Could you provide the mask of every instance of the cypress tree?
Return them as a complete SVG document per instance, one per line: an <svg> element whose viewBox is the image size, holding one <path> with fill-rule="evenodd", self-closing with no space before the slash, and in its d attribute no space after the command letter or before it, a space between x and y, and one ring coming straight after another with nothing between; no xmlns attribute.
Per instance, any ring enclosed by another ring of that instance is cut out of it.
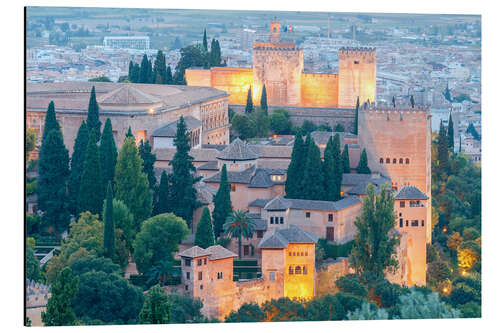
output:
<svg viewBox="0 0 500 333"><path fill-rule="evenodd" d="M43 145L43 141L47 135L52 129L56 129L59 130L60 128L59 124L56 119L55 107L53 101L50 101L46 114L45 119L44 128L42 136L42 143Z"/></svg>
<svg viewBox="0 0 500 333"><path fill-rule="evenodd" d="M206 29L204 29L203 42L203 49L206 51L204 52L208 52L208 45L207 40Z"/></svg>
<svg viewBox="0 0 500 333"><path fill-rule="evenodd" d="M85 121L83 121L78 131L76 139L74 144L72 157L71 158L71 169L68 181L68 187L69 209L72 214L76 216L78 212L78 200L80 185L81 178L83 171L85 156L87 148L89 135L87 126Z"/></svg>
<svg viewBox="0 0 500 333"><path fill-rule="evenodd" d="M148 177L149 186L153 191L156 185L156 178L154 172L154 164L156 160L156 155L151 152L152 148L147 139L145 143L141 140L139 147L139 154L143 161L143 171Z"/></svg>
<svg viewBox="0 0 500 333"><path fill-rule="evenodd" d="M215 244L215 240L213 227L209 209L206 206L203 210L202 215L198 223L196 228L195 239L195 245L196 245L202 248L206 248L211 246Z"/></svg>
<svg viewBox="0 0 500 333"><path fill-rule="evenodd" d="M156 200L154 208L154 215L157 215L165 213L170 212L170 205L169 198L170 200L169 183L169 177L164 170L162 172L159 185L157 192Z"/></svg>
<svg viewBox="0 0 500 333"><path fill-rule="evenodd" d="M355 113L355 117L353 129L353 134L358 135L358 131L359 113L359 95L357 98Z"/></svg>
<svg viewBox="0 0 500 333"><path fill-rule="evenodd" d="M131 82L135 83L139 83L140 77L141 68L139 64L138 63L134 63L133 74Z"/></svg>
<svg viewBox="0 0 500 333"><path fill-rule="evenodd" d="M335 183L334 191L331 197L335 201L342 199L340 195L341 189L342 179L344 166L343 165L340 148L340 138L338 132L333 139L333 146L332 150L334 163L334 185Z"/></svg>
<svg viewBox="0 0 500 333"><path fill-rule="evenodd" d="M166 72L166 84L173 84L173 78L172 71L170 66L168 66Z"/></svg>
<svg viewBox="0 0 500 333"><path fill-rule="evenodd" d="M449 162L449 151L448 149L449 143L445 127L441 120L440 124L440 128L438 138L438 164L440 172L445 172L448 170Z"/></svg>
<svg viewBox="0 0 500 333"><path fill-rule="evenodd" d="M150 83L151 75L152 75L151 64L146 54L144 54L141 62L139 79L138 83Z"/></svg>
<svg viewBox="0 0 500 333"><path fill-rule="evenodd" d="M392 98L392 103L394 108L396 108L396 103L394 95Z"/></svg>
<svg viewBox="0 0 500 333"><path fill-rule="evenodd" d="M94 214L98 214L102 212L103 199L103 187L98 146L96 142L96 136L94 131L91 131L89 137L84 165L80 186L79 198L78 199L79 212L89 211Z"/></svg>
<svg viewBox="0 0 500 333"><path fill-rule="evenodd" d="M132 133L130 125L126 134L126 138L130 137L135 139L135 138Z"/></svg>
<svg viewBox="0 0 500 333"><path fill-rule="evenodd" d="M412 108L416 107L415 106L415 102L414 97L412 94L410 97L410 103Z"/></svg>
<svg viewBox="0 0 500 333"><path fill-rule="evenodd" d="M139 232L142 221L150 217L152 209L152 193L150 189L146 174L142 172L143 166L143 162L139 155L135 141L133 137L126 137L122 146L118 154L115 172L115 183L116 185L115 198L123 201L133 215L135 222L134 231Z"/></svg>
<svg viewBox="0 0 500 333"><path fill-rule="evenodd" d="M265 83L263 86L260 103L261 108L267 115L268 113L267 96L266 88Z"/></svg>
<svg viewBox="0 0 500 333"><path fill-rule="evenodd" d="M348 146L346 143L342 152L343 173L350 173L350 162L349 157Z"/></svg>
<svg viewBox="0 0 500 333"><path fill-rule="evenodd" d="M306 161L304 171L304 175L302 185L302 192L303 194L302 199L313 200L322 200L325 198L324 183L324 179L322 169L322 164L320 151L319 147L315 143L312 137L309 142Z"/></svg>
<svg viewBox="0 0 500 333"><path fill-rule="evenodd" d="M249 87L247 95L247 100L246 104L245 113L249 114L253 112L253 108L252 93L252 88L250 85L250 89Z"/></svg>
<svg viewBox="0 0 500 333"><path fill-rule="evenodd" d="M362 174L370 174L371 172L371 171L368 166L368 163L366 151L364 148L363 150L360 157L360 159L357 168L357 173Z"/></svg>
<svg viewBox="0 0 500 333"><path fill-rule="evenodd" d="M78 290L78 284L79 278L73 276L71 268L66 267L57 274L56 280L51 289L51 296L48 300L46 310L41 313L42 322L43 322L45 326L62 326L75 325L76 321L76 317L72 306L72 302Z"/></svg>
<svg viewBox="0 0 500 333"><path fill-rule="evenodd" d="M287 198L300 198L303 177L306 154L306 147L300 134L297 134L295 137L293 149L291 157L291 161L288 167L287 171L287 175L285 183L285 192Z"/></svg>
<svg viewBox="0 0 500 333"><path fill-rule="evenodd" d="M452 102L451 94L450 92L448 82L447 85L443 94L446 100L449 100L447 101Z"/></svg>
<svg viewBox="0 0 500 333"><path fill-rule="evenodd" d="M99 119L99 109L96 98L95 90L95 86L93 86L91 92L90 98L89 100L87 120L87 126L90 134L90 131L94 131L96 136L96 142L99 142L101 135L101 123Z"/></svg>
<svg viewBox="0 0 500 333"><path fill-rule="evenodd" d="M183 218L187 222L188 226L192 226L192 219L194 210L198 207L198 203L194 186L201 178L193 176L196 170L193 164L193 157L189 155L190 147L189 143L190 141L187 131L186 124L183 117L181 116L177 125L177 132L174 141L176 148L176 152L173 158L169 163L172 167L171 192L172 212L179 217Z"/></svg>
<svg viewBox="0 0 500 333"><path fill-rule="evenodd" d="M453 153L454 147L454 127L451 112L449 116L448 128L447 133L449 142L448 143L451 150Z"/></svg>
<svg viewBox="0 0 500 333"><path fill-rule="evenodd" d="M102 135L101 144L100 142L99 150L101 170L101 174L103 186L109 182L113 184L117 155L118 154L112 131L112 126L111 122L109 118L107 118L105 124Z"/></svg>
<svg viewBox="0 0 500 333"><path fill-rule="evenodd" d="M324 151L323 173L325 197L320 200L333 201L337 200L335 195L337 188L335 182L334 171L335 173L334 167L335 165L333 149L333 142L332 137L330 137Z"/></svg>
<svg viewBox="0 0 500 333"><path fill-rule="evenodd" d="M130 82L134 82L134 64L132 60L130 60L129 64L128 75L128 79Z"/></svg>
<svg viewBox="0 0 500 333"><path fill-rule="evenodd" d="M46 136L42 143L39 161L39 175L37 184L38 200L39 208L45 211L42 221L44 225L53 227L57 233L61 232L66 229L69 223L68 197L66 192L67 180L69 173L69 167L68 169L69 159L68 152L64 144L62 135L60 129L52 129Z"/></svg>
<svg viewBox="0 0 500 333"><path fill-rule="evenodd" d="M105 203L104 204L104 210L102 213L104 220L104 256L113 259L115 250L115 232L113 206L113 191L111 181L108 183Z"/></svg>
<svg viewBox="0 0 500 333"><path fill-rule="evenodd" d="M224 164L221 171L220 185L218 189L216 194L213 199L214 204L213 217L214 228L215 236L218 238L223 231L223 226L226 221L227 217L232 213L232 205L230 195L230 185L228 182L226 165Z"/></svg>
<svg viewBox="0 0 500 333"><path fill-rule="evenodd" d="M159 84L167 84L167 73L165 56L161 50L158 50L156 57L155 63L154 64L153 75L155 79L154 83Z"/></svg>

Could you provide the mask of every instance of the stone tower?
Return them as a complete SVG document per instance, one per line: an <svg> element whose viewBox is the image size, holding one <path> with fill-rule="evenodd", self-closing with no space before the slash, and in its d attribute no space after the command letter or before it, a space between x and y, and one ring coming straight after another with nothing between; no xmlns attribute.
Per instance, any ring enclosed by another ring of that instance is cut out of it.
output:
<svg viewBox="0 0 500 333"><path fill-rule="evenodd" d="M408 105L399 106L395 109L392 105L378 105L366 103L360 107L358 136L360 147L366 149L369 165L372 172L378 172L391 178L392 186L396 191L405 186L410 185L414 186L424 193L429 198L427 202L431 203L431 117L429 107L424 105L416 105L412 107ZM427 223L425 227L426 231L426 242L431 242L431 223ZM429 204L426 209L427 221L431 221L431 205Z"/></svg>
<svg viewBox="0 0 500 333"><path fill-rule="evenodd" d="M376 48L354 47L342 47L339 51L338 55L339 63L338 101L339 107L346 107L350 108L355 107L358 96L361 105L367 101L374 102L376 99Z"/></svg>
<svg viewBox="0 0 500 333"><path fill-rule="evenodd" d="M270 30L269 42L255 42L253 48L253 96L254 102L259 102L263 85L266 85L267 96L269 105L281 105L298 106L301 102L301 79L304 66L303 57L303 50L296 47L295 42L280 42L280 25L278 21L271 21Z"/></svg>

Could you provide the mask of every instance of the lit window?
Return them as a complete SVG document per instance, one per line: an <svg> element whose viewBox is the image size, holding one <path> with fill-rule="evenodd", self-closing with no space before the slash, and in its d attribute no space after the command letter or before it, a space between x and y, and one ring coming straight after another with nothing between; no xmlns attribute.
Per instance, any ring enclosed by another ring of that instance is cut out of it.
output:
<svg viewBox="0 0 500 333"><path fill-rule="evenodd" d="M302 252L301 251L300 256L304 256L304 253Z"/></svg>
<svg viewBox="0 0 500 333"><path fill-rule="evenodd" d="M305 266L303 266L303 270L302 271L305 276L307 273L307 267Z"/></svg>
<svg viewBox="0 0 500 333"><path fill-rule="evenodd" d="M231 184L231 191L234 192L236 191L236 185L235 184Z"/></svg>
<svg viewBox="0 0 500 333"><path fill-rule="evenodd" d="M289 269L289 275L293 275L293 273L294 271L292 266L290 264Z"/></svg>
<svg viewBox="0 0 500 333"><path fill-rule="evenodd" d="M308 254L309 253L305 252L305 256L308 256Z"/></svg>
<svg viewBox="0 0 500 333"><path fill-rule="evenodd" d="M300 266L296 266L295 269L295 274L301 274L301 267Z"/></svg>
<svg viewBox="0 0 500 333"><path fill-rule="evenodd" d="M289 256L292 256L292 254L293 253L289 252Z"/></svg>

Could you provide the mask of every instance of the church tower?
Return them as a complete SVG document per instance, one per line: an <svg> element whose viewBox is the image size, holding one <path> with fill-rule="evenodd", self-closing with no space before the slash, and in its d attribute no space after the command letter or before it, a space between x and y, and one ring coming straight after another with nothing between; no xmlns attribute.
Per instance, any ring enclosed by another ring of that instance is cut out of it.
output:
<svg viewBox="0 0 500 333"><path fill-rule="evenodd" d="M279 21L275 20L272 20L270 24L270 42L273 43L278 43L280 40L280 25Z"/></svg>
<svg viewBox="0 0 500 333"><path fill-rule="evenodd" d="M358 97L361 105L367 101L374 102L376 99L376 49L364 47L341 47L338 52L339 66L338 101L339 107L354 108Z"/></svg>

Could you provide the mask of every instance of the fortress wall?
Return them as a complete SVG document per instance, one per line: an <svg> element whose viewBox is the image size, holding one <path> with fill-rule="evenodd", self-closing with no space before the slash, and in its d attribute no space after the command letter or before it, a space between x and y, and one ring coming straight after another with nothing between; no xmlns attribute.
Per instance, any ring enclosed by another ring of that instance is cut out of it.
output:
<svg viewBox="0 0 500 333"><path fill-rule="evenodd" d="M239 68L217 67L213 67L211 70L211 83L209 86L225 91L230 94L229 99L229 104L241 104L246 105L248 90L253 83L253 70L250 68Z"/></svg>
<svg viewBox="0 0 500 333"><path fill-rule="evenodd" d="M361 105L366 101L374 102L376 99L376 53L375 49L369 48L345 48L339 50L339 92L338 103L340 107L355 107L358 95Z"/></svg>
<svg viewBox="0 0 500 333"><path fill-rule="evenodd" d="M338 74L315 74L303 73L301 77L301 92L302 98L300 106L305 107L338 107Z"/></svg>
<svg viewBox="0 0 500 333"><path fill-rule="evenodd" d="M186 84L189 86L201 86L210 87L211 85L211 73L210 69L187 69L185 70L185 74Z"/></svg>
<svg viewBox="0 0 500 333"><path fill-rule="evenodd" d="M335 285L335 281L339 278L349 273L347 258L338 258L336 261L324 264L321 269L316 271L315 279L316 291L316 296L320 297L327 294L334 294L338 291Z"/></svg>

